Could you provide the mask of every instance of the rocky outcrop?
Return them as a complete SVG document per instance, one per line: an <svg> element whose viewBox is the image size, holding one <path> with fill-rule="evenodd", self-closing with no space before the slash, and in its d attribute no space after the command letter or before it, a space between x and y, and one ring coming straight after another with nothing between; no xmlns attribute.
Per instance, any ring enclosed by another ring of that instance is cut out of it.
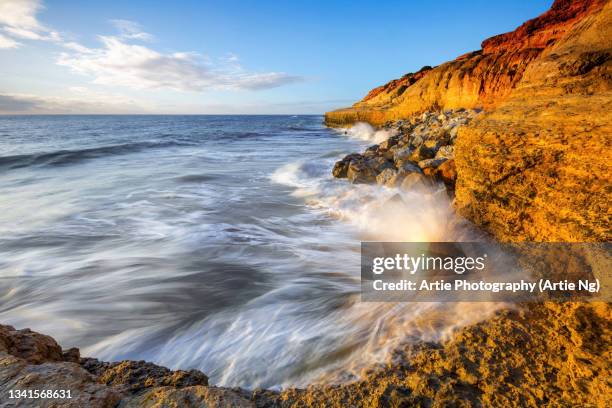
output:
<svg viewBox="0 0 612 408"><path fill-rule="evenodd" d="M369 96L349 109L331 112L326 115L327 123L334 126L348 124L356 120L364 120L379 126L390 120L407 120L434 107L446 109L484 107L484 114L468 125L458 128L458 139L453 147L454 166L434 171L439 178L449 181L456 175L456 207L460 213L503 240L568 241L609 241L612 236L610 228L611 175L608 150L611 144L612 72L612 22L610 2L599 0L557 0L546 13L522 25L514 31L485 40L480 51L465 55L454 61L423 71L406 89L407 83L395 81L371 92ZM421 167L435 165L436 161L418 162Z"/></svg>
<svg viewBox="0 0 612 408"><path fill-rule="evenodd" d="M515 31L493 37L483 41L481 50L463 55L454 60L431 69L427 67L414 74L410 74L373 90L362 100L351 107L326 113L325 118L326 124L330 126L346 126L359 121L363 121L379 126L390 120L398 120L427 111L446 110L464 108L493 108L503 102L522 79L528 67L548 49L555 45L558 40L567 36L577 23L587 16L595 14L603 8L607 0L585 0L579 1L557 0L548 12L523 24Z"/></svg>
<svg viewBox="0 0 612 408"><path fill-rule="evenodd" d="M470 407L583 406L606 407L612 404L609 380L612 376L610 343L612 339L612 306L608 303L544 303L537 306L500 311L492 319L458 330L451 339L440 343L411 343L397 350L385 366L365 373L359 381L341 385L314 385L304 389L289 389L281 391L231 389L195 383L206 382L204 374L197 372L174 372L150 363L127 361L116 363L106 363L84 358L79 363L57 360L57 355L39 351L34 363L7 352L7 348L0 348L0 395L7 396L10 389L71 389L73 398L69 400L48 399L40 400L0 401L0 406L39 407L250 407L412 407L455 406ZM9 326L0 326L0 345L8 339L15 346L10 350L27 349L45 350L49 344L53 350L62 350L50 337L26 330L18 331ZM179 382L167 381L171 378L183 378Z"/></svg>
<svg viewBox="0 0 612 408"><path fill-rule="evenodd" d="M0 326L0 407L68 407L83 408L148 407L254 407L250 393L244 391L209 387L207 376L197 370L185 371L179 370L175 371L142 361L127 361L108 363L89 358L80 358L78 349L63 350L51 337L34 332L28 329L17 330L10 326ZM15 391L70 390L70 398L53 397L37 398L10 398L10 390Z"/></svg>
<svg viewBox="0 0 612 408"><path fill-rule="evenodd" d="M269 394L268 398L283 407L534 407L548 406L569 407L606 407L612 404L609 381L612 372L609 361L612 357L609 346L612 332L612 309L608 303L587 304L571 303L546 303L524 310L502 310L493 318L479 324L459 330L450 340L439 344L425 344L409 345L397 352L393 361L380 370L367 374L360 382L344 385L311 387L305 390L287 390L279 395Z"/></svg>
<svg viewBox="0 0 612 408"><path fill-rule="evenodd" d="M399 187L404 190L420 189L424 186L434 185L436 181L442 181L448 187L449 191L453 192L456 176L454 157L454 146L458 128L467 124L477 116L477 111L461 109L456 111L438 112L426 112L409 120L388 123L384 127L393 135L380 144L371 146L362 154L349 154L335 164L331 174L338 178L346 178L352 183L375 183L389 187Z"/></svg>
<svg viewBox="0 0 612 408"><path fill-rule="evenodd" d="M528 68L516 88L502 104L482 116L477 124L460 129L455 153L458 173L456 195L459 212L490 231L502 240L560 241L581 242L595 241L608 242L612 239L610 206L611 198L612 174L609 157L612 129L612 4L608 3L601 11L587 16L549 47Z"/></svg>

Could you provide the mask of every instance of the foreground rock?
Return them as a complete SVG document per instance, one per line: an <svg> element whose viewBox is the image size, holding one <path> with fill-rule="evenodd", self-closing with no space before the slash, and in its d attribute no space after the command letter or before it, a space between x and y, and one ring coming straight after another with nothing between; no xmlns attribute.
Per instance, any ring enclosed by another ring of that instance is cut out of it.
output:
<svg viewBox="0 0 612 408"><path fill-rule="evenodd" d="M81 358L77 349L71 349L64 352L52 338L29 330L17 330L10 326L0 326L0 407L76 407L81 408L142 407L248 407L253 406L248 393L241 390L236 390L208 387L208 378L202 373L196 370L186 371L179 370L175 371L142 361L125 361L113 363L101 362L95 359ZM70 390L71 398L17 399L10 399L9 390Z"/></svg>
<svg viewBox="0 0 612 408"><path fill-rule="evenodd" d="M332 171L335 178L347 178L351 183L375 183L389 187L398 187L411 190L413 186L433 185L434 181L442 181L452 191L454 187L456 176L454 157L454 146L458 129L468 124L478 115L478 111L461 109L456 111L436 112L426 112L412 119L386 123L384 127L395 134L388 139L377 145L370 146L363 154L352 153L336 163Z"/></svg>
<svg viewBox="0 0 612 408"><path fill-rule="evenodd" d="M612 406L611 377L612 306L607 303L544 303L498 312L496 316L484 322L458 330L451 339L440 343L413 343L398 349L384 367L365 374L358 382L342 385L317 384L305 389L288 389L280 392L265 390L250 391L209 386L203 373L174 371L149 363L129 361L117 363L105 363L83 358L79 363L62 361L57 352L62 349L49 337L26 330L19 331L7 326L0 326L0 395L7 396L10 389L71 389L72 400L21 400L18 404L4 399L1 406L40 407L331 407L435 407L456 406L467 407Z"/></svg>

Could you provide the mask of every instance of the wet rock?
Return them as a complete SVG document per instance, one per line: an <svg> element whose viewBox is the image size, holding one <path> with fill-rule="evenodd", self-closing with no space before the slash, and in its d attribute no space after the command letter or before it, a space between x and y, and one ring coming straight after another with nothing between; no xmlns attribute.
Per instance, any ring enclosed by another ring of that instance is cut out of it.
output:
<svg viewBox="0 0 612 408"><path fill-rule="evenodd" d="M438 143L435 141L427 141L421 145L412 153L411 158L414 161L419 161L434 158L436 154L438 147Z"/></svg>
<svg viewBox="0 0 612 408"><path fill-rule="evenodd" d="M432 184L430 179L423 174L414 172L415 173L409 173L403 180L400 186L401 189L405 191L422 191L428 189Z"/></svg>
<svg viewBox="0 0 612 408"><path fill-rule="evenodd" d="M347 173L347 177L350 182L354 184L363 183L373 183L376 181L376 177L378 173L373 167L369 166L365 160L360 160L358 161L351 161L348 167Z"/></svg>
<svg viewBox="0 0 612 408"><path fill-rule="evenodd" d="M399 168L400 171L403 171L407 173L414 172L420 173L421 171L420 167L415 163L410 161L404 161Z"/></svg>
<svg viewBox="0 0 612 408"><path fill-rule="evenodd" d="M388 168L384 170L376 177L376 180L377 184L386 186L390 187L394 186L394 185L396 178L397 173L396 169ZM390 182L393 180L393 183Z"/></svg>
<svg viewBox="0 0 612 408"><path fill-rule="evenodd" d="M335 163L334 167L332 171L332 175L337 178L346 178L349 165L352 161L357 160L362 160L363 156L360 154L353 153L355 154L349 154L339 161Z"/></svg>

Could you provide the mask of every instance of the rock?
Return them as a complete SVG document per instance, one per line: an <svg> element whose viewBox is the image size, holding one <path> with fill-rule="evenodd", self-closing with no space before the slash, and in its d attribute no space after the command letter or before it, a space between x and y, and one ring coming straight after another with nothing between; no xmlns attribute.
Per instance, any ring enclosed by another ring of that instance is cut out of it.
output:
<svg viewBox="0 0 612 408"><path fill-rule="evenodd" d="M6 353L25 360L29 363L36 364L52 361L63 361L62 349L51 337L34 332L28 329L17 330L11 326L0 325L0 352L6 352Z"/></svg>
<svg viewBox="0 0 612 408"><path fill-rule="evenodd" d="M339 161L335 163L334 167L332 171L332 175L337 178L346 178L349 165L352 161L357 160L362 160L364 156L354 153L356 154L349 154Z"/></svg>
<svg viewBox="0 0 612 408"><path fill-rule="evenodd" d="M378 173L376 170L366 164L364 160L354 161L350 162L347 172L347 177L350 182L354 184L363 183L372 183L376 181L376 177Z"/></svg>
<svg viewBox="0 0 612 408"><path fill-rule="evenodd" d="M394 166L392 162L387 159L383 156L378 156L367 160L366 163L367 166L372 168L377 174L388 168L394 168Z"/></svg>
<svg viewBox="0 0 612 408"><path fill-rule="evenodd" d="M436 154L435 158L437 159L441 158L452 159L454 156L454 147L451 145L441 146L440 148Z"/></svg>
<svg viewBox="0 0 612 408"><path fill-rule="evenodd" d="M400 164L402 165L398 167L400 171L403 171L407 173L413 172L417 172L419 173L421 172L421 168L415 163L410 161L406 161Z"/></svg>
<svg viewBox="0 0 612 408"><path fill-rule="evenodd" d="M401 167L402 163L408 161L411 155L413 150L410 148L406 148L404 149L395 151L393 158L394 163L397 168Z"/></svg>
<svg viewBox="0 0 612 408"><path fill-rule="evenodd" d="M247 396L231 389L215 387L194 386L185 388L178 389L170 387L156 387L130 398L126 398L122 403L119 408L160 408L164 407L189 408L247 408L255 408L255 403L246 398Z"/></svg>
<svg viewBox="0 0 612 408"><path fill-rule="evenodd" d="M446 161L436 168L435 171L434 176L443 181L446 186L450 188L454 188L455 182L457 178L457 174L455 165L455 161L451 159Z"/></svg>
<svg viewBox="0 0 612 408"><path fill-rule="evenodd" d="M112 363L101 362L96 359L86 358L81 360L81 365L87 370L98 377L98 381L107 385L111 385L125 392L135 393L147 388L162 386L171 386L177 388L198 385L208 385L208 377L198 370L191 370L187 371L181 370L172 371L167 368L143 361L134 361L128 360L120 362Z"/></svg>
<svg viewBox="0 0 612 408"><path fill-rule="evenodd" d="M460 126L454 126L449 132L450 143L454 143L455 140L457 136L458 128Z"/></svg>
<svg viewBox="0 0 612 408"><path fill-rule="evenodd" d="M379 149L387 150L396 145L398 141L398 138L396 137L390 137L390 138L383 142L379 144Z"/></svg>
<svg viewBox="0 0 612 408"><path fill-rule="evenodd" d="M396 180L397 171L396 170L391 168L388 168L384 170L376 177L376 180L377 184L391 187L395 186L391 183L392 179L394 184Z"/></svg>
<svg viewBox="0 0 612 408"><path fill-rule="evenodd" d="M60 346L51 337L34 332L28 329L17 330L10 326L0 325L0 405L5 406L4 401L9 406L50 408L55 407L74 407L111 408L116 406L123 395L120 390L96 383L96 378L77 364L63 359L73 360L78 354L78 350L72 348L63 354ZM17 399L14 405L8 403L9 390L71 390L71 399L48 398L40 399Z"/></svg>
<svg viewBox="0 0 612 408"><path fill-rule="evenodd" d="M40 408L70 407L79 408L83 407L94 408L112 408L116 406L124 395L119 390L97 383L95 377L75 363L54 361L37 364L30 363L26 360L0 351L0 406L9 406ZM70 390L70 399L48 398L40 399L24 399L16 400L15 405L10 405L8 400L9 390Z"/></svg>
<svg viewBox="0 0 612 408"><path fill-rule="evenodd" d="M436 154L438 147L438 142L434 141L426 141L421 145L412 153L411 158L414 161L419 161L434 158Z"/></svg>
<svg viewBox="0 0 612 408"><path fill-rule="evenodd" d="M432 185L431 180L427 177L420 173L408 173L401 183L400 188L405 191L423 191L427 189Z"/></svg>
<svg viewBox="0 0 612 408"><path fill-rule="evenodd" d="M418 166L422 169L432 168L436 168L449 159L445 158L432 158L434 159L430 159L422 160L418 162Z"/></svg>

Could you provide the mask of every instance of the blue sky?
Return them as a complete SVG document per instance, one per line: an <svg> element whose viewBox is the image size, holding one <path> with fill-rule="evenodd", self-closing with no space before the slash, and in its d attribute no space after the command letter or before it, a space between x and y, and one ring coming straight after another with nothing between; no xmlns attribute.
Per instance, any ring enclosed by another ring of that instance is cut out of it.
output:
<svg viewBox="0 0 612 408"><path fill-rule="evenodd" d="M510 30L547 10L552 0L508 1L331 1L152 1L0 0L0 113L276 113L319 113L349 105L361 98L372 88L426 65L436 65L469 51L477 49L484 38Z"/></svg>

